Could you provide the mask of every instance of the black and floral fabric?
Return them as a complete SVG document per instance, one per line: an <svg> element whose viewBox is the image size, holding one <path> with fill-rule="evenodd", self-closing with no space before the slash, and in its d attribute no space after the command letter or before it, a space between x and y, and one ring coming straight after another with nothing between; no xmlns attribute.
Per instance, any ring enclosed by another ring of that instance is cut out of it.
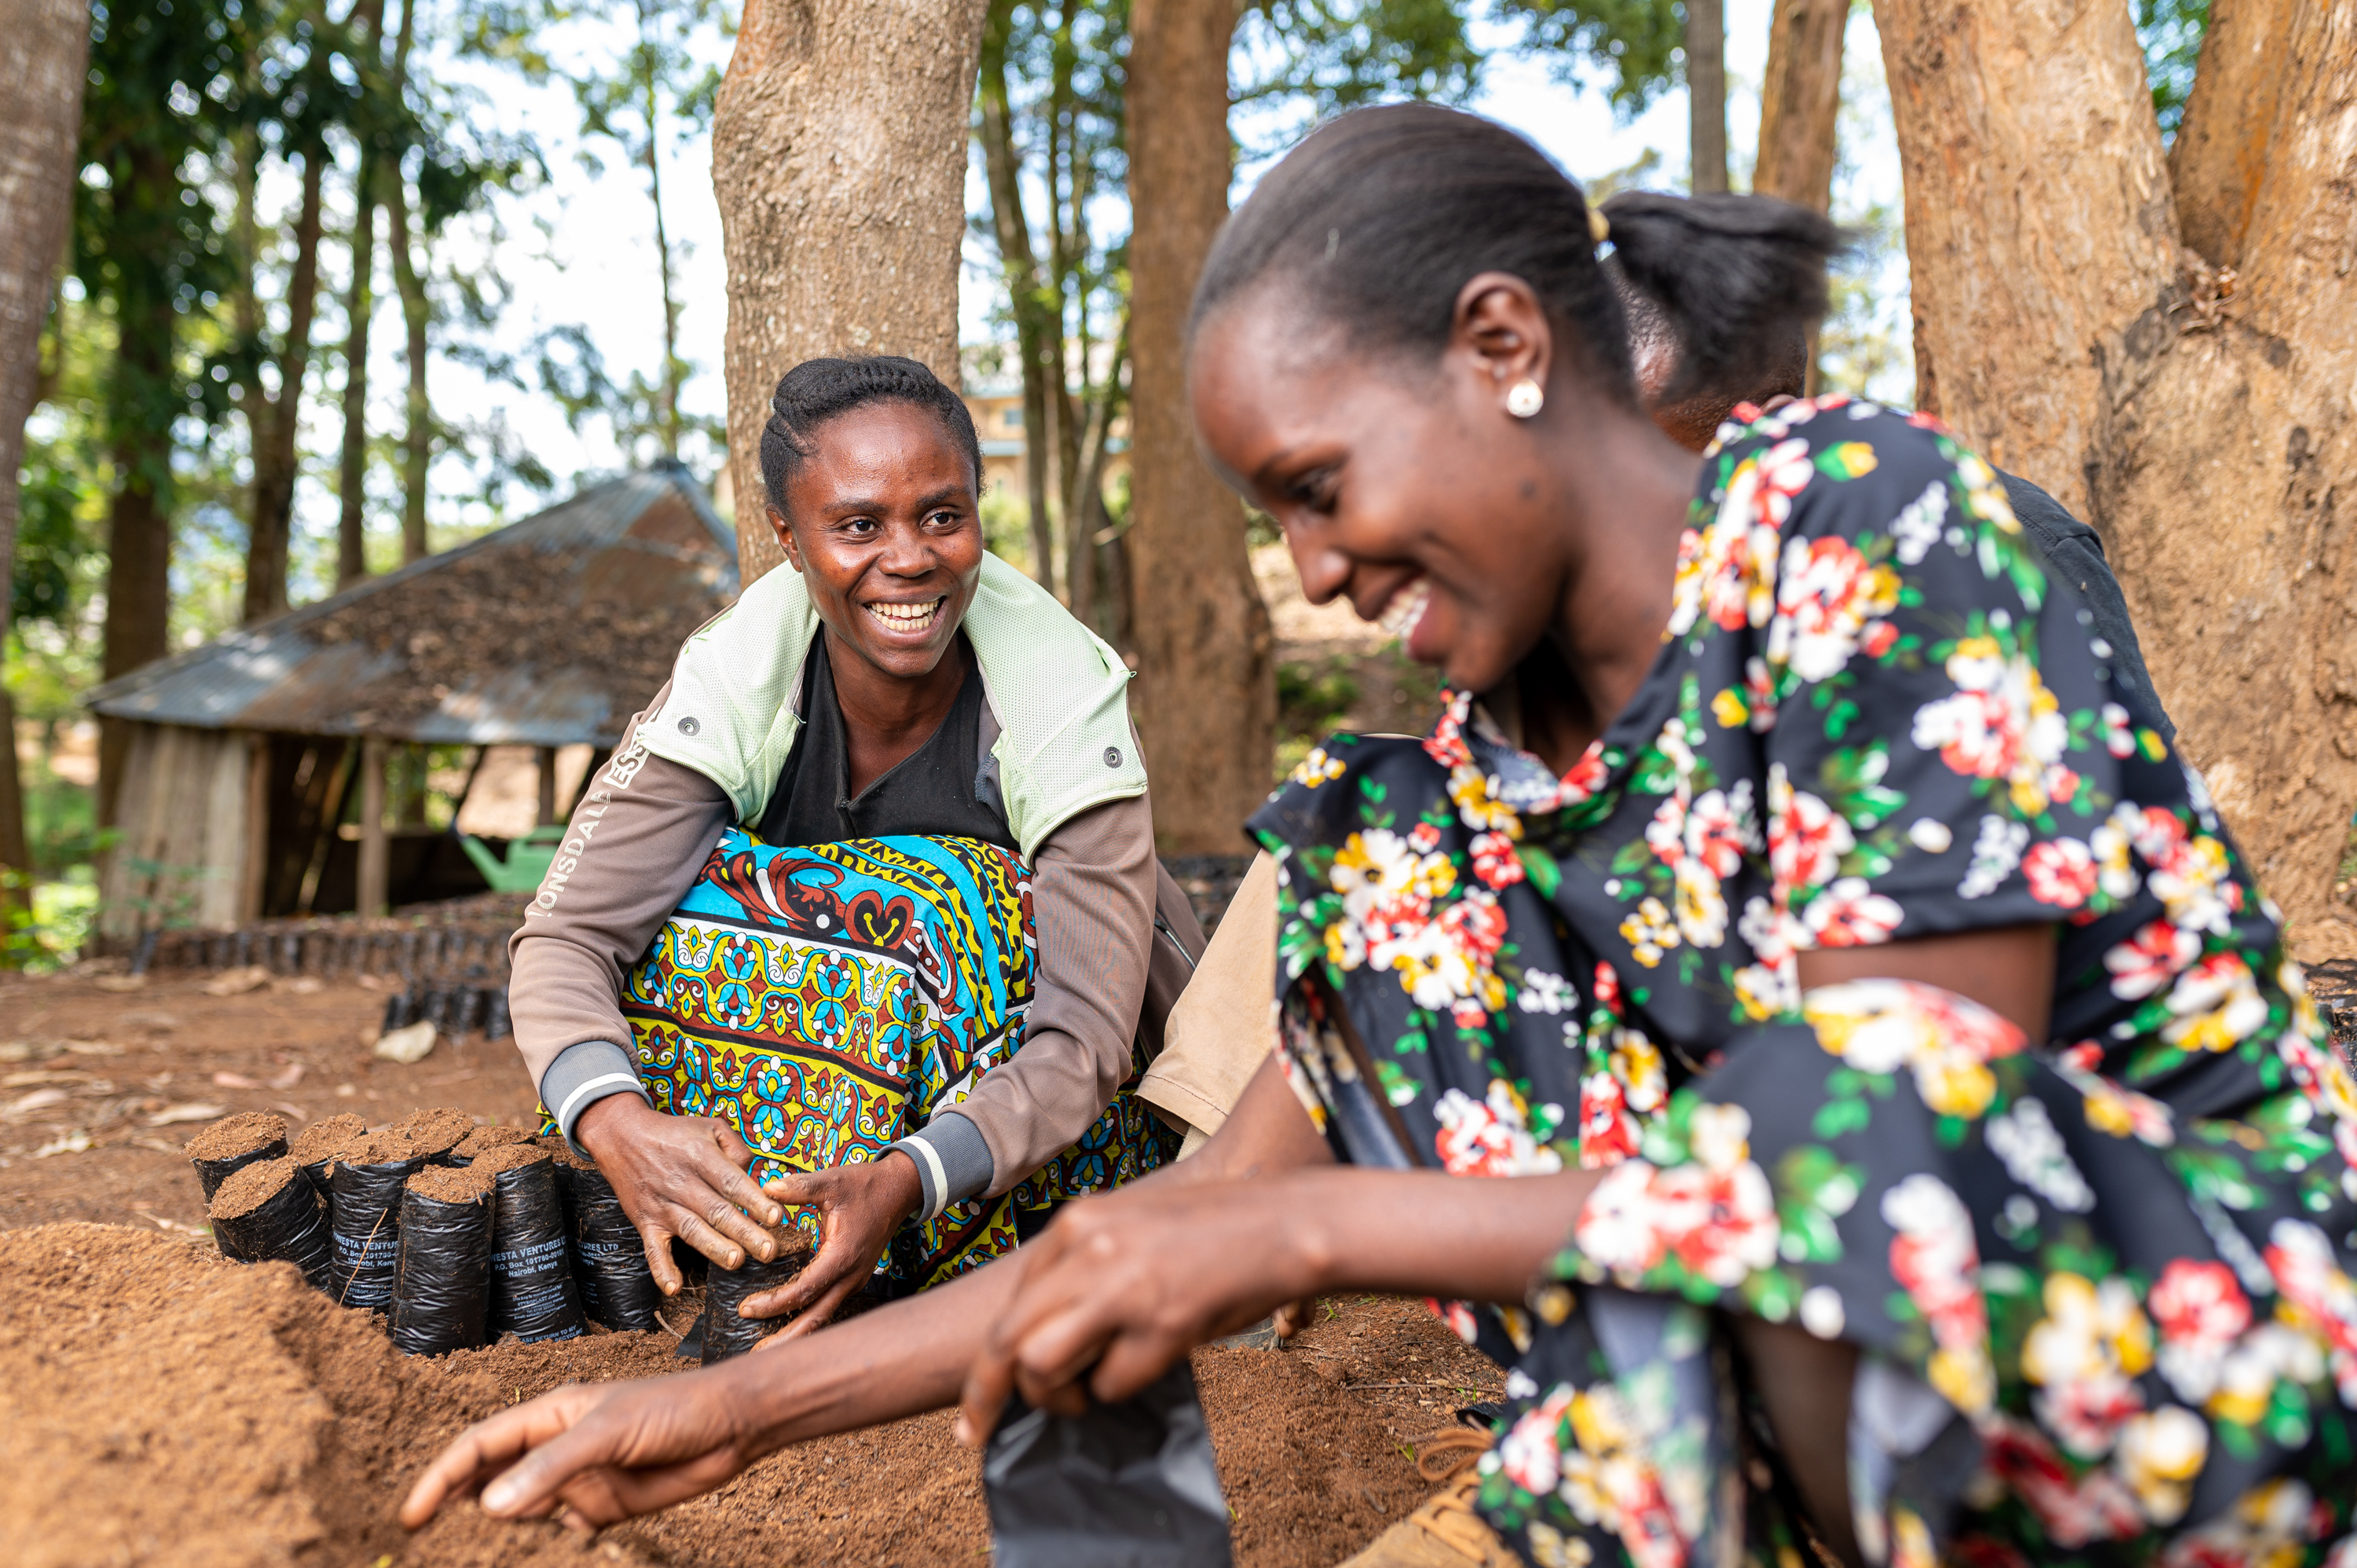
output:
<svg viewBox="0 0 2357 1568"><path fill-rule="evenodd" d="M1989 468L1932 420L1831 398L1728 427L1706 458L1661 658L1631 706L1563 777L1518 749L1462 694L1424 741L1336 737L1309 757L1252 824L1280 864L1280 1061L1339 1154L1357 1163L1500 1176L1584 1167L1603 1173L1527 1308L1448 1312L1511 1364L1512 1409L1480 1494L1486 1517L1535 1563L1802 1562L1811 1547L1732 1365L1723 1314L1746 1313L1858 1346L1850 1464L1861 1548L1888 1563L2357 1564L2356 1098L2283 950L2280 931L2202 786L2112 677L2084 610L2027 544ZM2057 931L2050 1037L2036 1041L1975 1003L1923 983L1876 980L1798 991L1797 953L2039 923Z"/></svg>

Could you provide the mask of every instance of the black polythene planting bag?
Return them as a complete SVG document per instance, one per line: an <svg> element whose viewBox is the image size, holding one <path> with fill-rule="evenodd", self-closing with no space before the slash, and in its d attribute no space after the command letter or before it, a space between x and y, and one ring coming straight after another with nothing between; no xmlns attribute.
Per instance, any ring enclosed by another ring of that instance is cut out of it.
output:
<svg viewBox="0 0 2357 1568"><path fill-rule="evenodd" d="M1232 1562L1228 1511L1190 1367L1182 1359L1139 1395L1115 1404L1092 1403L1080 1417L1063 1417L1011 1398L985 1456L984 1477L993 1531L994 1568L1222 1568Z"/></svg>
<svg viewBox="0 0 2357 1568"><path fill-rule="evenodd" d="M556 1176L566 1197L575 1272L587 1316L615 1330L653 1330L662 1326L656 1309L662 1296L650 1272L642 1238L601 1172L575 1165L559 1166Z"/></svg>
<svg viewBox="0 0 2357 1568"><path fill-rule="evenodd" d="M280 1137L244 1152L218 1161L194 1157L189 1162L198 1174L206 1202L210 1204L222 1184L229 1176L248 1165L285 1156L288 1150L286 1139Z"/></svg>
<svg viewBox="0 0 2357 1568"><path fill-rule="evenodd" d="M739 1305L750 1296L784 1285L797 1276L811 1260L811 1253L797 1249L784 1251L767 1263L748 1255L743 1266L734 1271L713 1265L708 1269L701 1349L701 1364L708 1366L749 1351L763 1337L783 1326L787 1318L748 1319L739 1316Z"/></svg>
<svg viewBox="0 0 2357 1568"><path fill-rule="evenodd" d="M330 1180L334 1249L333 1279L328 1292L341 1305L382 1312L391 1306L398 1269L398 1215L405 1180L425 1165L423 1158L414 1157L371 1165L337 1164Z"/></svg>
<svg viewBox="0 0 2357 1568"><path fill-rule="evenodd" d="M332 1240L327 1223L327 1212L307 1178L296 1168L276 1193L247 1214L210 1220L217 1242L223 1255L247 1263L284 1260L296 1264L313 1287L332 1294L335 1288Z"/></svg>
<svg viewBox="0 0 2357 1568"><path fill-rule="evenodd" d="M497 1173L494 1179L490 1333L494 1337L512 1331L526 1342L576 1337L585 1332L586 1324L578 1290L573 1276L553 1162L545 1158Z"/></svg>
<svg viewBox="0 0 2357 1568"><path fill-rule="evenodd" d="M488 1195L465 1201L446 1201L404 1189L400 1213L399 1268L389 1332L394 1347L407 1354L433 1356L486 1344L492 1208Z"/></svg>

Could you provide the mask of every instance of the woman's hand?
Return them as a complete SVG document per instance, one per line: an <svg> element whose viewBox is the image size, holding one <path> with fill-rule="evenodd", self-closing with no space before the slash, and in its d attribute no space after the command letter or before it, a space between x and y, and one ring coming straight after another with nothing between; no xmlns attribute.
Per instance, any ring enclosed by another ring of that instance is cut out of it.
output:
<svg viewBox="0 0 2357 1568"><path fill-rule="evenodd" d="M895 1230L922 1202L921 1181L913 1162L905 1155L779 1178L765 1184L762 1190L788 1206L813 1208L821 1212L822 1238L818 1253L793 1280L780 1288L746 1298L739 1314L747 1318L767 1318L799 1310L796 1321L760 1344L767 1347L824 1326L845 1299L868 1279Z"/></svg>
<svg viewBox="0 0 2357 1568"><path fill-rule="evenodd" d="M480 1490L483 1511L502 1519L554 1517L574 1528L593 1530L670 1505L720 1485L769 1450L760 1447L727 1371L716 1369L656 1379L594 1385L570 1384L478 1423L448 1446L414 1483L399 1513L406 1529L420 1530L449 1498Z"/></svg>
<svg viewBox="0 0 2357 1568"><path fill-rule="evenodd" d="M641 1236L651 1273L666 1294L676 1294L683 1282L671 1257L670 1239L677 1236L722 1269L738 1268L748 1251L767 1262L775 1257L776 1242L760 1226L776 1224L783 1215L746 1173L753 1154L732 1129L713 1118L672 1115L656 1111L634 1094L614 1094L591 1103L577 1119L573 1137L592 1155Z"/></svg>
<svg viewBox="0 0 2357 1568"><path fill-rule="evenodd" d="M959 1428L962 1440L979 1444L996 1424L1011 1389L1031 1404L1074 1415L1092 1396L1110 1403L1136 1394L1195 1346L1250 1326L1277 1306L1313 1294L1319 1285L1315 1251L1289 1233L1290 1203L1264 1180L1153 1183L1068 1203L1044 1234L995 1267L1020 1271L1014 1297L998 1316L964 1383Z"/></svg>

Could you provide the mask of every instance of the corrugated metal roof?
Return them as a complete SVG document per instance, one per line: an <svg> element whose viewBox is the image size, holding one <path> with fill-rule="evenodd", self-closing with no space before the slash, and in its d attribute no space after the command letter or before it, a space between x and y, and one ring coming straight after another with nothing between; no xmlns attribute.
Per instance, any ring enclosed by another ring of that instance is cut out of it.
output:
<svg viewBox="0 0 2357 1568"><path fill-rule="evenodd" d="M734 538L683 467L669 464L596 486L533 518L127 674L90 693L86 704L108 716L198 727L370 736L419 743L614 745L625 722L667 677L673 652L690 632L733 600L739 585Z"/></svg>

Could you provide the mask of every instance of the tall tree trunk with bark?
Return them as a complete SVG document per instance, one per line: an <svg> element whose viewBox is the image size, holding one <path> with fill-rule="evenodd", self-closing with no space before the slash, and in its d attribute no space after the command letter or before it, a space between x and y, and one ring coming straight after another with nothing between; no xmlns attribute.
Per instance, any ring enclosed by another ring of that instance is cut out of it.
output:
<svg viewBox="0 0 2357 1568"><path fill-rule="evenodd" d="M1831 180L1835 164L1844 36L1848 14L1848 0L1776 0L1772 14L1752 190L1824 212L1829 209Z"/></svg>
<svg viewBox="0 0 2357 1568"><path fill-rule="evenodd" d="M404 355L407 381L401 461L403 559L404 565L425 557L428 553L425 508L432 441L432 418L427 385L428 334L431 307L413 250L408 191L404 170L396 165L386 168L385 196L388 211L388 242L396 289L402 303L405 331ZM415 0L404 0L393 67L393 98L398 103L405 95L406 73L414 31Z"/></svg>
<svg viewBox="0 0 2357 1568"><path fill-rule="evenodd" d="M14 598L11 577L19 517L18 478L26 423L37 396L39 381L39 340L72 209L76 148L90 39L90 14L82 0L9 0L0 6L0 30L11 42L0 59L0 100L11 107L0 123L0 646L5 646ZM0 888L0 955L16 917L29 908L30 859L16 759L15 711L5 685L0 683L0 871L9 878Z"/></svg>
<svg viewBox="0 0 2357 1568"><path fill-rule="evenodd" d="M242 618L250 624L287 608L287 579L294 492L297 475L296 436L316 304L318 247L322 225L322 177L329 156L325 148L316 145L305 151L300 206L294 235L296 249L287 288L288 327L278 359L279 384L275 396L263 401L264 438L256 443L253 457L253 509Z"/></svg>
<svg viewBox="0 0 2357 1568"><path fill-rule="evenodd" d="M1020 184L1020 159L1015 142L1006 56L1015 0L994 0L981 43L978 137L982 145L995 233L1016 328L1024 419L1027 503L1034 578L1052 593L1055 586L1053 524L1048 503L1052 459L1047 408L1048 369L1040 279Z"/></svg>
<svg viewBox="0 0 2357 1568"><path fill-rule="evenodd" d="M2330 886L2357 788L2357 560L2335 510L2357 484L2357 417L2345 394L2357 370L2357 16L2327 0L2236 0L2213 11L2173 168L2163 155L2137 41L2126 8L2073 8L2056 0L1877 0L1906 181L1909 252L1943 415L1989 459L2047 487L2098 527L2134 609L2159 692L2180 727L2180 740L2309 956L2357 953L2357 929L2330 921Z"/></svg>
<svg viewBox="0 0 2357 1568"><path fill-rule="evenodd" d="M1154 780L1157 833L1166 853L1237 853L1242 824L1270 788L1275 712L1273 627L1250 570L1243 506L1204 465L1196 446L1185 383L1185 325L1201 263L1227 212L1230 166L1228 55L1235 12L1231 0L1135 0L1128 81L1132 295L1130 325L1133 526L1126 536L1135 584L1135 637L1141 670L1135 707Z"/></svg>
<svg viewBox="0 0 2357 1568"><path fill-rule="evenodd" d="M1684 0L1684 59L1690 113L1690 189L1696 194L1724 192L1728 189L1723 0Z"/></svg>
<svg viewBox="0 0 2357 1568"><path fill-rule="evenodd" d="M747 584L783 559L762 514L759 446L777 380L798 361L819 355L901 353L924 361L953 386L958 377L956 301L968 131L985 0L835 0L816 5L791 0L748 0L717 102L713 136L714 181L722 216L730 300L726 355L730 463L739 509L738 552Z"/></svg>
<svg viewBox="0 0 2357 1568"><path fill-rule="evenodd" d="M374 308L373 273L375 259L376 187L381 167L373 153L362 156L356 194L357 209L350 243L352 272L346 296L348 328L344 355L346 374L342 396L343 430L339 468L339 511L337 585L339 590L367 575L365 550L365 491L367 463L367 367L371 322Z"/></svg>

